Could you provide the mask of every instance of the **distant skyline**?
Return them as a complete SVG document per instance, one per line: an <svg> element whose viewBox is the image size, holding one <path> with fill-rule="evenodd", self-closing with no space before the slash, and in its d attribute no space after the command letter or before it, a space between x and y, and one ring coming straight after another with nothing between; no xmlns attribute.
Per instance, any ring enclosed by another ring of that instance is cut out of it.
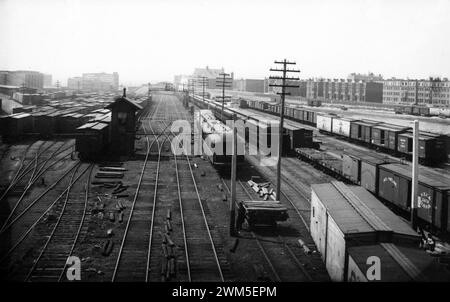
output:
<svg viewBox="0 0 450 302"><path fill-rule="evenodd" d="M108 1L104 0L0 0L0 70L34 70L53 75L53 81L67 82L67 78L90 72L118 72L122 84L129 85L172 80L175 74L191 74L196 67L224 68L226 72L234 72L236 78L268 78L274 60L286 58L297 62L301 77L347 78L347 74L372 72L386 77L408 78L450 77L450 1L446 0L243 0L149 0Z"/></svg>

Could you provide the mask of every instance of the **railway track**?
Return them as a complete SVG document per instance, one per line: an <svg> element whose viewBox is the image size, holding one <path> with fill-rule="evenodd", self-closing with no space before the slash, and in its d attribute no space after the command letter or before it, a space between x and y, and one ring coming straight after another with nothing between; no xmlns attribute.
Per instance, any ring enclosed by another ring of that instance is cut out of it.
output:
<svg viewBox="0 0 450 302"><path fill-rule="evenodd" d="M11 201L14 205L6 218L3 222L2 226L0 230L0 234L4 232L6 228L8 228L13 220L15 220L20 213L26 209L28 209L29 204L34 204L34 202L30 200L25 198L33 186L37 181L41 177L48 171L55 166L67 158L70 154L70 151L67 155L66 151L72 148L72 146L60 150L63 145L58 148L44 160L40 167L36 172L34 177L28 180L28 183L25 187L19 198L15 201ZM49 186L53 188L53 185ZM46 189L45 192L49 192ZM50 161L53 160L53 162Z"/></svg>
<svg viewBox="0 0 450 302"><path fill-rule="evenodd" d="M55 211L59 212L58 218L52 229L52 230L38 256L34 261L24 281L50 281L54 282L61 281L66 268L66 262L68 258L72 253L78 238L85 218L88 199L91 176L94 165L91 164L80 174L83 175L87 172L86 180L81 183L74 183L73 178L76 172L72 176L71 182L66 192L64 201L56 206Z"/></svg>
<svg viewBox="0 0 450 302"><path fill-rule="evenodd" d="M11 224L20 219L21 223L15 227L14 232L11 232L10 245L7 245L7 250L2 253L0 260L0 266L4 271L15 260L24 263L23 252L27 253L25 258L31 256L26 252L27 246L23 247L22 250L17 251L24 243L28 242L33 248L32 252L35 252L43 238L36 229L40 227L42 222L46 221L51 224L52 220L49 221L49 213L52 213L52 218L57 213L60 202L68 193L73 184L77 182L83 174L87 171L88 167L76 176L76 174L82 164L78 161L60 177L60 181L65 178L70 174L71 175L69 181L56 190L61 192L56 198L45 203L39 203L33 211L30 210L31 206L24 210ZM22 263L18 268L18 273L14 272L15 276L22 280L26 274L25 270L30 267ZM36 204L42 196L40 196L35 201ZM49 230L44 227L44 232ZM2 237L7 233L3 232ZM5 241L1 240L3 244ZM4 246L1 248L4 250Z"/></svg>
<svg viewBox="0 0 450 302"><path fill-rule="evenodd" d="M278 282L287 281L312 281L312 278L285 239L281 236L277 230L272 228L262 228L257 231L249 230L249 232L252 236L271 271L273 280ZM249 191L239 179L237 182L236 195L237 200L262 200L259 196L252 191ZM228 185L224 179L221 180L229 193L231 192ZM293 267L297 267L300 274L293 273ZM287 255L287 257L283 257L279 255Z"/></svg>
<svg viewBox="0 0 450 302"><path fill-rule="evenodd" d="M157 135L149 123L149 129L153 136L154 140L150 142L149 136L145 136L147 148L141 172L131 208L121 243L112 276L112 282L124 280L129 281L149 281L149 274L151 255L151 246L153 237L153 223L157 196L159 172L159 168L161 159L161 153L162 147L159 142L159 138L166 129L162 129L161 134ZM159 102L154 110L150 113L148 117L141 119L143 130L147 134L146 124L149 118L153 118L157 113L161 103ZM157 160L156 167L148 168L151 151L154 145L156 148ZM153 199L150 204L151 196L147 193L153 191ZM155 169L155 175L152 174Z"/></svg>
<svg viewBox="0 0 450 302"><path fill-rule="evenodd" d="M207 216L207 211L204 206L199 193L197 183L192 168L191 162L187 154L182 154L181 159L174 155L176 171L180 212L183 232L184 236L183 240L185 245L185 257L186 257L188 281L224 281L232 278L230 269L229 269L224 251L224 247L220 244L215 243L214 238L217 238L217 234L210 228ZM175 134L172 131L170 134L175 138Z"/></svg>

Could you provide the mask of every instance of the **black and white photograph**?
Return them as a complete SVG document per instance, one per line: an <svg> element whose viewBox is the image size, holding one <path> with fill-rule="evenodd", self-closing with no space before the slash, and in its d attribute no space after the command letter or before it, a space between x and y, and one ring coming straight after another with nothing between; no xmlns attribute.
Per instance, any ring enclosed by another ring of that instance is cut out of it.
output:
<svg viewBox="0 0 450 302"><path fill-rule="evenodd" d="M450 1L446 0L119 0L0 0L0 282L22 285L34 283L103 285L140 283L169 297L205 299L216 297L281 297L284 286L307 289L309 284L318 290L334 284L377 283L449 283L450 277Z"/></svg>

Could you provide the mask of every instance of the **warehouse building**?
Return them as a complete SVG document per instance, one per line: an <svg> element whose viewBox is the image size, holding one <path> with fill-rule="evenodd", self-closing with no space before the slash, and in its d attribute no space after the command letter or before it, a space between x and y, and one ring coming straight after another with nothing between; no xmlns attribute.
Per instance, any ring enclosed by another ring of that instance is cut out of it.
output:
<svg viewBox="0 0 450 302"><path fill-rule="evenodd" d="M418 248L421 238L406 222L396 215L366 190L359 186L348 186L341 182L334 181L330 183L312 185L311 200L311 217L310 230L312 237L323 260L332 281L398 281L437 281L450 280L448 271L438 263L437 259L430 256L424 251ZM372 275L373 270L378 270L379 274Z"/></svg>

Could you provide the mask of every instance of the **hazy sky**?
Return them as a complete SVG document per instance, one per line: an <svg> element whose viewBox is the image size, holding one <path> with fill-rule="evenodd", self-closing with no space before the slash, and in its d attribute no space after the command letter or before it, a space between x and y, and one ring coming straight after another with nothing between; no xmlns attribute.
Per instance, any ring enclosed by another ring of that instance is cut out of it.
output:
<svg viewBox="0 0 450 302"><path fill-rule="evenodd" d="M349 73L371 71L386 76L407 77L450 76L450 0L316 0L224 0L220 1L182 0L129 0L125 1L83 0L0 0L0 69L31 69L53 74L53 78L65 82L67 77L79 75L84 72L119 72L121 82L126 84L165 80L172 81L175 74L191 74L195 67L209 66L235 72L235 77L260 78L268 76L274 60L286 58L296 61L302 77L346 77Z"/></svg>

